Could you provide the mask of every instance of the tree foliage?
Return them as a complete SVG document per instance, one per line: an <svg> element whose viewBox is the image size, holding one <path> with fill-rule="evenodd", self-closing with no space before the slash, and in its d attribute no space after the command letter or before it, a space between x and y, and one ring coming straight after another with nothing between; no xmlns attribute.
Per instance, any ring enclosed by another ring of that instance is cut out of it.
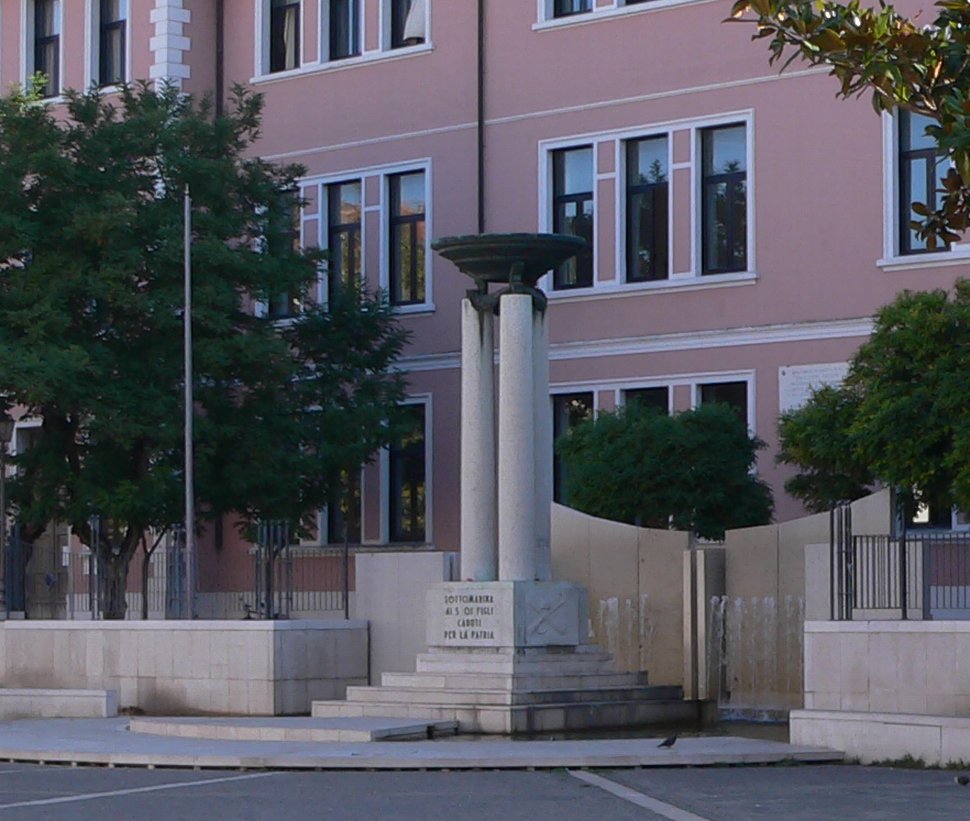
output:
<svg viewBox="0 0 970 821"><path fill-rule="evenodd" d="M803 502L811 512L822 512L841 502L859 498L872 492L874 480L870 467L858 457L858 447L851 429L858 415L860 396L853 388L826 386L813 392L809 402L800 408L783 414L779 421L780 446L776 461L796 466L799 472L784 483L786 491Z"/></svg>
<svg viewBox="0 0 970 821"><path fill-rule="evenodd" d="M566 466L566 482L570 505L592 515L641 526L690 530L705 538L721 538L727 529L767 523L771 518L772 504L770 488L752 473L758 449L764 444L749 434L735 410L726 405L712 404L669 417L635 400L614 413L605 413L572 429L557 445Z"/></svg>
<svg viewBox="0 0 970 821"><path fill-rule="evenodd" d="M967 398L970 394L970 280L959 280L952 291L904 292L877 313L872 337L856 352L843 388L818 390L806 406L782 418L782 458L803 471L785 487L816 510L824 499L855 498L873 478L915 496L915 501L931 501L970 509L970 415L967 411Z"/></svg>
<svg viewBox="0 0 970 821"><path fill-rule="evenodd" d="M324 505L338 471L361 464L392 435L404 383L393 367L405 341L384 299L361 292L340 294L325 311L312 302L322 255L294 247L293 228L297 166L276 167L251 157L259 131L261 97L237 90L225 115L215 117L207 101L196 101L171 88L157 92L142 86L125 88L115 97L68 92L62 113L38 103L28 94L12 92L0 104L0 402L42 420L41 435L27 452L19 456L9 495L29 538L52 520L68 522L84 543L92 545L90 517L102 520L101 563L107 584L107 616L123 617L126 568L144 532L163 530L180 519L184 481L182 419L183 192L188 185L193 201L193 299L197 508L204 519L237 512L246 524L261 517L300 520ZM256 314L254 300L268 302L280 294L299 294L305 310L282 324Z"/></svg>
<svg viewBox="0 0 970 821"><path fill-rule="evenodd" d="M932 210L924 203L914 204L914 211L924 218L912 225L930 248L959 239L970 223L970 5L964 0L944 0L935 4L937 14L934 20L905 17L883 1L871 6L856 0L846 3L823 0L736 0L732 9L732 20L753 20L758 28L752 39L768 39L772 63L786 58L785 67L794 59L831 67L830 73L840 82L840 96L851 97L871 90L873 107L879 112L900 107L926 115L934 121L927 130L953 162L943 180L939 207Z"/></svg>

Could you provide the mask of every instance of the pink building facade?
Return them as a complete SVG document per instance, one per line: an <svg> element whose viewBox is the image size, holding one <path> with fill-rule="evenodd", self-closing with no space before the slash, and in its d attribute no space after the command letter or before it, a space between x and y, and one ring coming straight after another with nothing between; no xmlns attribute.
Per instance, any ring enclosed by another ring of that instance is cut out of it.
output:
<svg viewBox="0 0 970 821"><path fill-rule="evenodd" d="M406 445L378 455L362 474L358 510L348 511L350 533L365 544L417 543L458 550L459 302L469 283L429 249L433 237L484 232L565 230L590 238L591 255L547 277L551 335L551 413L560 432L576 419L639 398L676 413L707 401L730 401L767 445L757 469L774 486L777 520L800 516L802 507L781 488L787 472L775 464L778 412L804 401L809 386L840 379L850 356L871 330L873 312L901 290L946 287L970 271L970 246L927 252L906 228L909 201L930 199L939 161L917 121L874 114L866 101L837 101L833 79L797 63L780 76L747 25L726 24L727 0L77 0L3 0L0 4L0 82L6 87L44 69L53 99L63 90L141 79L177 81L187 92L222 96L237 82L266 96L261 156L305 165L301 241L330 249L332 262L316 296L326 300L330 278L358 277L387 289L413 339L405 357L417 433ZM336 516L322 512L321 539L336 538ZM206 572L224 572L233 551L221 551Z"/></svg>

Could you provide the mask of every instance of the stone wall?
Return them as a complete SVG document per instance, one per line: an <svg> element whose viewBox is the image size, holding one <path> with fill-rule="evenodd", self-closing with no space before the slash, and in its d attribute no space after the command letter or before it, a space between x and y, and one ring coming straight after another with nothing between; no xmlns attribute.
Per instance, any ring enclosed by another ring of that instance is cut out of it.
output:
<svg viewBox="0 0 970 821"><path fill-rule="evenodd" d="M963 621L860 621L846 622L810 621L805 624L805 708L810 709L970 717L970 623Z"/></svg>
<svg viewBox="0 0 970 821"><path fill-rule="evenodd" d="M866 762L910 756L935 764L970 761L970 623L963 621L807 621L805 627L805 709L791 713L792 743L830 746Z"/></svg>
<svg viewBox="0 0 970 821"><path fill-rule="evenodd" d="M0 624L0 679L5 687L26 688L117 689L120 708L134 707L152 714L205 714L280 715L309 713L311 700L342 698L348 685L367 683L367 627L365 622L334 620L304 621L204 621L86 622L6 621Z"/></svg>
<svg viewBox="0 0 970 821"><path fill-rule="evenodd" d="M426 592L433 584L457 580L459 554L439 551L383 551L371 553L361 552L355 555L356 594L352 601L354 617L368 622L370 626L370 683L379 683L383 672L414 672L417 655L427 650L426 637Z"/></svg>
<svg viewBox="0 0 970 821"><path fill-rule="evenodd" d="M651 684L682 685L684 680L684 555L690 548L690 535L682 532L645 529L588 516L572 509L556 504L552 515L552 562L554 579L579 583L587 588L592 640L613 654L616 670L627 672L647 670Z"/></svg>

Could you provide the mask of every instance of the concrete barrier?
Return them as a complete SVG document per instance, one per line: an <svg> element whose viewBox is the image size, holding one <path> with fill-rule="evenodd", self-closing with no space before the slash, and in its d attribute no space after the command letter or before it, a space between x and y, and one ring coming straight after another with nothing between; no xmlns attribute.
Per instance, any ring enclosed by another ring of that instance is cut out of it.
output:
<svg viewBox="0 0 970 821"><path fill-rule="evenodd" d="M0 719L5 720L27 718L108 718L118 716L118 702L117 691L110 689L104 690L48 689L0 689Z"/></svg>
<svg viewBox="0 0 970 821"><path fill-rule="evenodd" d="M117 689L120 707L135 707L153 714L181 714L291 715L308 713L313 699L343 698L347 685L367 683L367 627L365 622L327 619L312 621L156 621L134 622L6 621L0 627L0 678L7 687L24 688Z"/></svg>

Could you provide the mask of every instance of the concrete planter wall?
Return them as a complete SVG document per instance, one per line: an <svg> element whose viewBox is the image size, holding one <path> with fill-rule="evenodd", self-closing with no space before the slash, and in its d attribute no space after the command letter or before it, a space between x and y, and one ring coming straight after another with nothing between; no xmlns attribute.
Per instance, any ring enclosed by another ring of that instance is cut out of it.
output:
<svg viewBox="0 0 970 821"><path fill-rule="evenodd" d="M4 687L79 688L109 688L118 690L119 707L136 707L152 714L205 714L280 715L309 713L311 700L343 698L348 685L367 683L367 622L335 620L291 621L162 621L126 622L10 621L0 623L0 670Z"/></svg>
<svg viewBox="0 0 970 821"><path fill-rule="evenodd" d="M970 760L970 621L871 621L839 622L807 621L805 627L805 709L791 713L791 742L832 747L864 760L896 759L909 755L936 764Z"/></svg>

